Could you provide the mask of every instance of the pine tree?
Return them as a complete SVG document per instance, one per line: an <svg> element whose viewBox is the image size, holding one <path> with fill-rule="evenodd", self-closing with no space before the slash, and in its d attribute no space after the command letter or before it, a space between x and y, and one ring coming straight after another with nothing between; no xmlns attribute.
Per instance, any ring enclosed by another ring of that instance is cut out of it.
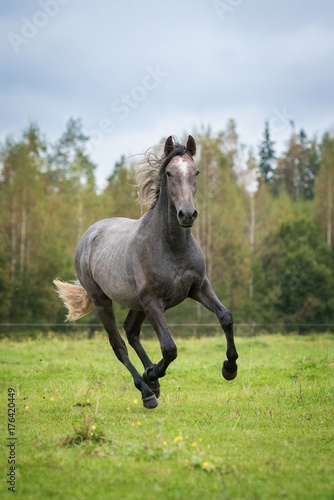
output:
<svg viewBox="0 0 334 500"><path fill-rule="evenodd" d="M264 137L263 141L259 144L259 157L260 159L258 167L262 176L266 184L271 184L273 180L275 161L276 157L275 156L274 143L270 137L269 123L266 120L265 124Z"/></svg>

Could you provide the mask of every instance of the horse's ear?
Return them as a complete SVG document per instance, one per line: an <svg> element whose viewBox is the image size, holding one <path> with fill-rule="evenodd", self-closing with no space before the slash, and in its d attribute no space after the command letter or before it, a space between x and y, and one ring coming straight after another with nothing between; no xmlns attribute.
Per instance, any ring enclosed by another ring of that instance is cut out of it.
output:
<svg viewBox="0 0 334 500"><path fill-rule="evenodd" d="M174 144L172 136L169 136L166 141L165 144L164 149L164 153L166 157L173 149L174 147Z"/></svg>
<svg viewBox="0 0 334 500"><path fill-rule="evenodd" d="M195 156L196 152L196 144L194 138L190 135L189 135L187 143L186 148L188 152L191 156Z"/></svg>

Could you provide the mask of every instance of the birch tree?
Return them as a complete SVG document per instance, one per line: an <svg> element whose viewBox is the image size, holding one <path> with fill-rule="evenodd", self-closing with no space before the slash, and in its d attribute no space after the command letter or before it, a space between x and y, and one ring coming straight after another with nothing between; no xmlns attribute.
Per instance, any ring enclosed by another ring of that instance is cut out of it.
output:
<svg viewBox="0 0 334 500"><path fill-rule="evenodd" d="M334 209L333 205L334 191L334 137L328 132L324 134L321 145L321 167L316 187L316 195L315 199L316 207L316 217L319 223L327 244L333 246L333 227Z"/></svg>

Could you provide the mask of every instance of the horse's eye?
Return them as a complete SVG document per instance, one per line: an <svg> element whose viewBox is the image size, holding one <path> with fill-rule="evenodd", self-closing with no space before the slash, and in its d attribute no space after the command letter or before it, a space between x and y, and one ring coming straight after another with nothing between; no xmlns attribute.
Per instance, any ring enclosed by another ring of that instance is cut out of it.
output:
<svg viewBox="0 0 334 500"><path fill-rule="evenodd" d="M168 171L166 171L167 178L168 176L169 178L172 177L171 173Z"/></svg>
<svg viewBox="0 0 334 500"><path fill-rule="evenodd" d="M200 171L198 170L195 175L198 176L200 173Z"/></svg>

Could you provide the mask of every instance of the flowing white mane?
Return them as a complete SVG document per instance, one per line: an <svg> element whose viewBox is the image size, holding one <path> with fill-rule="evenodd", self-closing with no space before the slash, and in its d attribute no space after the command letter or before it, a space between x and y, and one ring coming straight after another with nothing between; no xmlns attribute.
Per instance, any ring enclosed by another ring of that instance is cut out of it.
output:
<svg viewBox="0 0 334 500"><path fill-rule="evenodd" d="M144 155L144 159L139 163L139 167L136 173L136 177L138 190L138 203L142 206L151 207L155 205L159 195L161 187L161 181L160 172L162 163L165 158L161 156L162 150L162 145L149 149Z"/></svg>

